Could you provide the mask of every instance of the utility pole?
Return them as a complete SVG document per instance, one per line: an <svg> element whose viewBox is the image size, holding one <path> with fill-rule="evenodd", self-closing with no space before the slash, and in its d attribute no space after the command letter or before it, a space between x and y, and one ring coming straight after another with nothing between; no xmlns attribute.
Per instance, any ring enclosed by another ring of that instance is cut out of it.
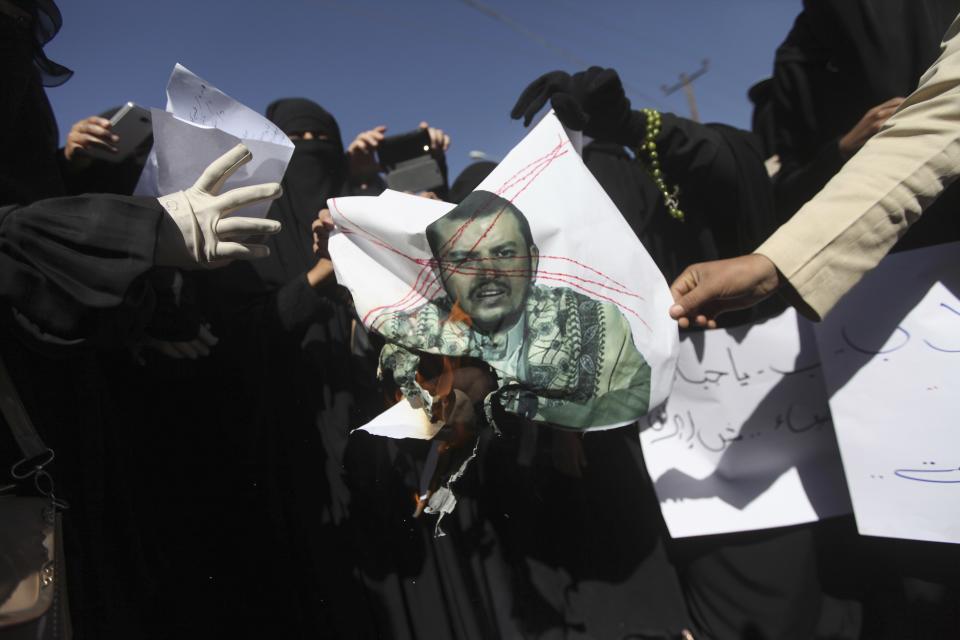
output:
<svg viewBox="0 0 960 640"><path fill-rule="evenodd" d="M679 82L671 86L665 85L661 85L661 89L665 95L669 96L677 90L682 88L686 95L690 110L692 120L696 122L700 121L695 98L692 84L694 80L705 74L709 68L709 59L702 59L701 68L691 74L679 73Z"/></svg>

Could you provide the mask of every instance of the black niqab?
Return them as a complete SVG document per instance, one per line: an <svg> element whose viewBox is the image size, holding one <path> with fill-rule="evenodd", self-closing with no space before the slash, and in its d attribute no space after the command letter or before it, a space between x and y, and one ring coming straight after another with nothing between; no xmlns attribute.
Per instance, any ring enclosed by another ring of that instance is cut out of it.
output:
<svg viewBox="0 0 960 640"><path fill-rule="evenodd" d="M0 204L27 204L40 199L64 195L57 142L58 134L56 122L42 83L42 78L34 64L35 42L28 26L4 13L0 13L0 111L0 118L8 125L0 129Z"/></svg>
<svg viewBox="0 0 960 640"><path fill-rule="evenodd" d="M294 140L295 150L283 179L283 195L272 204L268 217L280 221L283 226L282 232L268 239L272 256L256 263L255 267L268 287L282 286L296 274L309 270L316 262L312 249L312 236L311 225L329 198L339 195L345 182L347 167L339 127L331 114L312 101L301 98L279 99L269 105L266 112L267 117L286 133L310 131L319 136L311 140Z"/></svg>
<svg viewBox="0 0 960 640"><path fill-rule="evenodd" d="M14 6L30 15L30 27L33 43L33 63L41 78L43 85L49 87L60 86L72 77L73 71L47 58L42 48L59 32L62 25L62 17L59 9L53 0L13 0Z"/></svg>
<svg viewBox="0 0 960 640"><path fill-rule="evenodd" d="M295 149L282 181L283 193L271 206L267 216L282 223L281 232L262 240L270 249L270 256L253 261L238 261L224 268L193 276L204 282L209 305L207 312L216 327L220 319L222 332L230 331L265 333L267 325L291 338L312 322L313 317L328 305L325 295L316 295L307 283L306 274L318 262L312 247L312 224L328 199L340 195L345 182L346 166L339 129L334 118L320 106L305 98L279 99L269 105L266 114L285 133L310 131L319 136L311 140L294 140ZM295 324L299 331L291 331Z"/></svg>

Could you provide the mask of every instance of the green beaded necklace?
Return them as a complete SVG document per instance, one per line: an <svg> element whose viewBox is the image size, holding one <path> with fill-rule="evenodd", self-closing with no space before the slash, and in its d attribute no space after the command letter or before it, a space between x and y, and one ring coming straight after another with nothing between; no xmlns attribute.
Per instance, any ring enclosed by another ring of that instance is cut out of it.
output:
<svg viewBox="0 0 960 640"><path fill-rule="evenodd" d="M639 146L637 152L638 159L645 152L647 161L644 165L663 197L671 217L679 221L684 221L684 213L679 207L679 186L675 185L672 192L668 191L661 169L656 144L656 139L660 132L661 124L661 114L655 109L645 108L640 111L646 116L646 130L643 142Z"/></svg>

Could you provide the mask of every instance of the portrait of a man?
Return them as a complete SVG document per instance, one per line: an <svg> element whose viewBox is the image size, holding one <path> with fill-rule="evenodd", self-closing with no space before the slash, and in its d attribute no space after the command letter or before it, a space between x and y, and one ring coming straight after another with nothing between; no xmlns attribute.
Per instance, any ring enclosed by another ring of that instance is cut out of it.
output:
<svg viewBox="0 0 960 640"><path fill-rule="evenodd" d="M513 203L491 192L475 191L454 209L428 226L426 232L437 282L442 286L442 295L417 308L388 314L375 328L389 341L380 359L384 368L390 370L409 398L417 392L416 373L420 352L478 358L490 365L498 379L497 398L508 411L536 420L576 429L624 423L647 413L650 395L650 367L635 346L629 324L617 305L590 297L571 286L546 286L537 282L540 255L526 217Z"/></svg>

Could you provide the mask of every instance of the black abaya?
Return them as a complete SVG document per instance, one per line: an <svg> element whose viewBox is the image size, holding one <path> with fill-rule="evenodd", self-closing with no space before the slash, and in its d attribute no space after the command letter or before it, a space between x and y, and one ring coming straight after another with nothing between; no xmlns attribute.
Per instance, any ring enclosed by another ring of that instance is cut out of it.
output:
<svg viewBox="0 0 960 640"><path fill-rule="evenodd" d="M266 114L286 132L310 131L318 137L298 140L283 182L284 194L272 204L268 216L282 222L282 232L267 239L271 256L253 263L235 264L200 277L202 307L219 340L204 374L216 382L208 389L218 409L197 442L205 453L222 454L212 468L203 471L196 510L200 512L215 494L226 497L198 518L212 526L225 526L236 532L215 550L218 589L212 595L213 609L202 613L208 621L226 619L230 628L242 633L281 634L287 637L376 637L366 595L359 587L344 519L349 503L340 462L348 430L363 423L364 397L373 386L374 370L351 351L352 310L334 283L311 288L306 275L318 259L313 255L311 224L328 198L338 195L344 184L346 165L336 121L319 106L302 98L273 102ZM248 590L251 583L272 585L266 592ZM199 570L186 565L183 569L201 581Z"/></svg>
<svg viewBox="0 0 960 640"><path fill-rule="evenodd" d="M752 134L721 125L703 125L664 113L657 148L667 184L679 184L683 223L670 217L661 195L643 166L618 146L593 144L585 148L584 160L626 218L669 281L690 263L751 253L779 224L773 213L771 185L765 170L762 145ZM821 594L813 561L814 554L811 531L801 528L675 540L662 533L681 579L689 612L699 633L711 638L802 638L811 636L820 614ZM722 323L731 326L770 315L783 308L780 302L769 302L764 307L722 317ZM649 520L660 520L655 496L645 505Z"/></svg>
<svg viewBox="0 0 960 640"><path fill-rule="evenodd" d="M0 351L37 429L57 454L49 469L56 482L57 495L73 505L64 518L68 589L76 637L139 637L138 591L140 587L137 552L124 473L125 441L104 429L99 369L87 346L123 345L135 339L150 317L154 295L145 276L153 265L158 230L165 213L155 199L112 196L82 196L64 199L58 157L56 125L40 79L63 80L69 72L46 60L39 48L38 32L49 33L47 17L58 15L50 1L19 4L38 9L36 31L0 12L0 114L8 124L0 135ZM0 467L9 468L16 451L6 425L0 419Z"/></svg>
<svg viewBox="0 0 960 640"><path fill-rule="evenodd" d="M789 217L824 186L845 162L837 145L840 138L857 124L868 110L896 96L907 96L915 90L921 76L939 55L939 46L944 33L960 9L957 0L821 0L804 2L804 9L775 55L773 82L775 145L782 166L775 180L777 206L782 216ZM947 236L956 238L956 227L936 212L941 209L952 211L955 196L948 191L925 213L922 226L910 230L910 237L924 236L929 241L907 240L911 247Z"/></svg>
<svg viewBox="0 0 960 640"><path fill-rule="evenodd" d="M923 74L939 55L942 37L960 9L957 0L888 0L882 3L865 0L824 0L806 2L790 33L777 52L774 71L775 124L777 131L777 147L784 165L776 180L777 206L784 215L791 215L843 166L837 140L857 123L867 110L895 96L906 96L913 92ZM960 573L952 547L930 543L872 539L855 535L851 517L841 525L832 525L819 536L820 549L833 559L822 580L833 590L836 584L864 604L864 634L873 637L926 637L939 634L948 626L960 631L956 611L960 598ZM960 240L960 184L947 188L895 246L893 252ZM929 579L935 596L912 599L903 592L903 585L914 579ZM896 558L930 556L925 562L897 564ZM931 568L939 563L954 570L931 578Z"/></svg>

